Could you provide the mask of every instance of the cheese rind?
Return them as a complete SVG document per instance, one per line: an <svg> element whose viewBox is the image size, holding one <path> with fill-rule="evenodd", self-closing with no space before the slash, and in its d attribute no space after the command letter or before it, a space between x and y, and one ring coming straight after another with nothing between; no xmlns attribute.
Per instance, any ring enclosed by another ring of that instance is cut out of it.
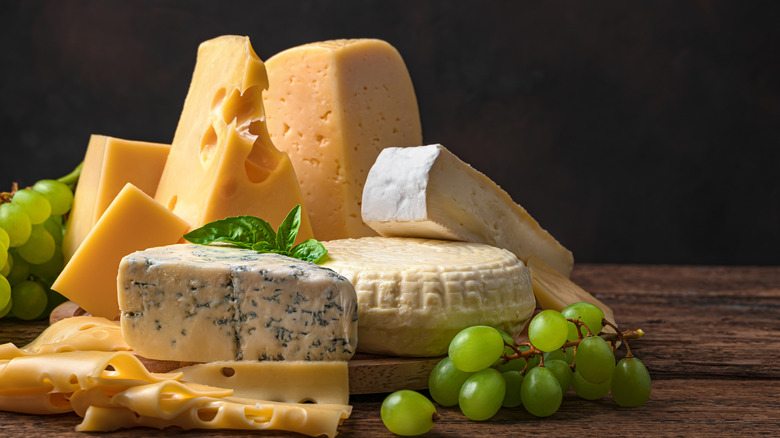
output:
<svg viewBox="0 0 780 438"><path fill-rule="evenodd" d="M483 244L409 238L364 237L359 239L345 239L323 242L329 252L329 259L322 265L338 272L352 282L357 293L360 315L358 352L389 354L404 356L437 356L446 353L450 340L461 330L472 325L489 325L513 333L519 332L531 316L535 307L530 275L526 266L511 252Z"/></svg>
<svg viewBox="0 0 780 438"><path fill-rule="evenodd" d="M266 62L270 87L264 96L270 136L276 146L289 154L295 168L316 238L322 240L377 235L361 221L360 208L363 185L369 170L380 151L387 146L416 146L422 143L422 133L416 97L408 71L398 51L387 42L375 39L351 39L312 43L286 50L269 58Z"/></svg>
<svg viewBox="0 0 780 438"><path fill-rule="evenodd" d="M279 361L275 362L237 361L218 361L202 364L197 364L181 368L177 370L183 373L183 381L199 383L211 386L232 389L235 397L291 403L301 403L312 402L320 404L337 404L346 405L349 401L349 382L347 361Z"/></svg>
<svg viewBox="0 0 780 438"><path fill-rule="evenodd" d="M70 259L89 232L113 200L127 183L131 183L145 193L154 196L171 145L138 141L132 141L100 135L92 135L86 152L82 169L74 195L73 207L68 218L62 249L66 261Z"/></svg>
<svg viewBox="0 0 780 438"><path fill-rule="evenodd" d="M91 314L112 320L119 315L119 309L116 292L116 274L122 257L134 251L150 247L178 242L189 225L129 182L120 192L101 217L52 285L52 289L62 294Z"/></svg>
<svg viewBox="0 0 780 438"><path fill-rule="evenodd" d="M524 261L531 255L536 255L565 276L569 276L573 266L573 255L537 223L523 207L513 201L509 195L494 182L461 160L440 144L407 148L388 148L382 151L369 173L363 193L362 216L366 224L384 236L402 236L457 240L482 243L508 249Z"/></svg>
<svg viewBox="0 0 780 438"><path fill-rule="evenodd" d="M276 228L294 206L303 203L295 172L287 154L276 149L268 136L261 93L269 86L264 65L255 53L247 37L233 36L221 36L200 44L193 77L171 148L170 155L162 174L155 196L156 200L187 221L194 228L231 216L250 215L261 217ZM313 237L308 216L303 206L297 243Z"/></svg>
<svg viewBox="0 0 780 438"><path fill-rule="evenodd" d="M277 254L263 254L233 247L182 244L149 249L130 254L122 259L117 280L123 334L128 344L140 355L153 359L200 362L232 360L347 360L354 354L357 342L357 302L354 289L346 279L330 269Z"/></svg>

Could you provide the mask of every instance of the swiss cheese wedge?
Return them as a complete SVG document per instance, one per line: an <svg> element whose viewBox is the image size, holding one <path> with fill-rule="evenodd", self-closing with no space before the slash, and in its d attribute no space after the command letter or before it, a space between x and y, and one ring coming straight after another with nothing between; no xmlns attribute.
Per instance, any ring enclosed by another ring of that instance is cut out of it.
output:
<svg viewBox="0 0 780 438"><path fill-rule="evenodd" d="M304 203L293 167L288 155L274 148L267 131L261 93L269 86L264 65L253 50L248 37L236 36L222 36L202 43L199 48L194 74L172 145L169 158L160 180L155 199L196 228L206 223L230 216L249 215L260 217L277 227L295 205ZM297 243L313 236L304 205Z"/></svg>

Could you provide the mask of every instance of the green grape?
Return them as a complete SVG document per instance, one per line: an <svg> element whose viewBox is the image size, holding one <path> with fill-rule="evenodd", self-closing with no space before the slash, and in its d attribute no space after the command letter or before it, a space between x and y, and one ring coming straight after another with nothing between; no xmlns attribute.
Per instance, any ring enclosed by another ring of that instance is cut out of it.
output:
<svg viewBox="0 0 780 438"><path fill-rule="evenodd" d="M569 365L564 360L554 359L553 360L544 360L544 366L552 372L553 372L559 383L561 388L562 394L566 394L572 382L573 373Z"/></svg>
<svg viewBox="0 0 780 438"><path fill-rule="evenodd" d="M459 370L469 372L475 372L488 367L495 363L500 357L504 350L504 344L503 339L499 331L494 328L486 326L473 326L465 329L460 332L454 337L449 346L449 356L453 363Z"/></svg>
<svg viewBox="0 0 780 438"><path fill-rule="evenodd" d="M24 209L33 225L38 224L42 224L51 214L51 207L49 202L45 196L38 192L30 189L24 189L16 191L12 199L12 203L18 205Z"/></svg>
<svg viewBox="0 0 780 438"><path fill-rule="evenodd" d="M31 320L40 317L44 311L47 305L47 296L46 292L41 285L36 282L30 281L25 281L15 285L12 289L12 297L14 304L12 308L12 312L15 317L25 320Z"/></svg>
<svg viewBox="0 0 780 438"><path fill-rule="evenodd" d="M525 358L528 364L527 369L531 370L529 369L536 367L540 364L542 357L541 355L535 354ZM531 348L527 346L521 346L519 347L522 352L528 351Z"/></svg>
<svg viewBox="0 0 780 438"><path fill-rule="evenodd" d="M526 360L521 357L519 358L510 360L509 362L504 362L504 359L500 358L494 365L502 373L509 371L522 371L526 365ZM509 335L503 331L499 330L505 343L515 345L514 339ZM515 355L515 350L511 347L505 344L504 351L504 355L508 356Z"/></svg>
<svg viewBox="0 0 780 438"><path fill-rule="evenodd" d="M548 362L546 361L555 360L561 360L565 362L566 362L567 358L565 353L564 353L563 349L560 349L549 352L544 352L543 357L546 364Z"/></svg>
<svg viewBox="0 0 780 438"><path fill-rule="evenodd" d="M561 313L554 310L548 309L541 312L532 319L529 325L528 334L530 342L538 349L544 352L552 351L561 348L566 341L568 330L568 322Z"/></svg>
<svg viewBox="0 0 780 438"><path fill-rule="evenodd" d="M2 244L5 248L9 248L10 246L10 239L8 233L2 228L0 228L0 244Z"/></svg>
<svg viewBox="0 0 780 438"><path fill-rule="evenodd" d="M21 206L11 203L0 204L0 227L6 231L9 237L9 247L18 247L26 242L30 235L32 225L29 218Z"/></svg>
<svg viewBox="0 0 780 438"><path fill-rule="evenodd" d="M41 264L30 264L29 269L30 273L38 277L50 286L61 272L64 266L64 258L60 247L55 247L54 253L49 260Z"/></svg>
<svg viewBox="0 0 780 438"><path fill-rule="evenodd" d="M73 194L66 184L64 184L55 180L42 180L35 183L33 190L43 195L49 201L52 215L62 215L69 211L72 205L73 199Z"/></svg>
<svg viewBox="0 0 780 438"><path fill-rule="evenodd" d="M554 414L559 408L562 401L562 394L560 384L552 371L544 367L537 367L530 370L523 379L521 390L521 395L522 403L528 412L538 417L545 417Z"/></svg>
<svg viewBox="0 0 780 438"><path fill-rule="evenodd" d="M39 264L44 263L50 260L54 254L56 248L54 240L47 230L41 225L33 225L29 239L17 249L19 255L28 262L32 264Z"/></svg>
<svg viewBox="0 0 780 438"><path fill-rule="evenodd" d="M434 401L443 406L453 406L458 404L458 398L460 390L463 384L473 373L459 370L453 365L449 357L444 357L434 368L430 373L428 387L430 394Z"/></svg>
<svg viewBox="0 0 780 438"><path fill-rule="evenodd" d="M604 319L604 314L601 309L591 303L581 302L577 302L571 304L561 311L561 312L566 319L578 319L588 327L594 335L598 335L603 328L602 320ZM573 322L568 322L568 334L567 338L570 342L579 338L576 326ZM588 336L587 330L583 326L581 329L583 336Z"/></svg>
<svg viewBox="0 0 780 438"><path fill-rule="evenodd" d="M394 434L405 436L421 435L430 431L437 417L435 407L431 401L421 394L417 392L409 390L400 390L389 395L383 402L380 409L380 416L385 426Z"/></svg>
<svg viewBox="0 0 780 438"><path fill-rule="evenodd" d="M7 258L6 262L0 270L0 275L7 277L9 274L12 268L13 264L13 257L8 253L6 253L6 258Z"/></svg>
<svg viewBox="0 0 780 438"><path fill-rule="evenodd" d="M27 280L30 274L29 269L29 264L21 258L18 254L14 254L13 252L9 252L9 256L8 258L11 269L6 277L12 286Z"/></svg>
<svg viewBox="0 0 780 438"><path fill-rule="evenodd" d="M494 368L487 368L475 373L464 382L459 394L459 406L464 415L468 418L474 421L484 421L494 416L502 406L506 391L506 383L502 374Z"/></svg>
<svg viewBox="0 0 780 438"><path fill-rule="evenodd" d="M619 361L612 375L611 384L612 397L619 406L626 407L634 407L643 405L649 398L651 390L651 381L649 373L647 369L640 359L633 357L626 357Z"/></svg>
<svg viewBox="0 0 780 438"><path fill-rule="evenodd" d="M8 247L6 246L1 242L0 243L0 267L5 266L8 258Z"/></svg>
<svg viewBox="0 0 780 438"><path fill-rule="evenodd" d="M0 275L0 308L5 308L11 299L12 291L11 286L6 277Z"/></svg>
<svg viewBox="0 0 780 438"><path fill-rule="evenodd" d="M12 309L13 304L13 300L11 299L10 298L6 306L2 309L0 309L0 318L2 318L9 314L11 309Z"/></svg>
<svg viewBox="0 0 780 438"><path fill-rule="evenodd" d="M61 220L61 216L50 216L43 224L44 228L50 233L54 240L56 246L62 246L64 231ZM60 218L58 223L56 218Z"/></svg>
<svg viewBox="0 0 780 438"><path fill-rule="evenodd" d="M576 369L582 377L592 383L602 383L609 380L615 366L615 361L614 354L608 343L603 338L596 336L591 336L582 339L578 346L576 354Z"/></svg>
<svg viewBox="0 0 780 438"><path fill-rule="evenodd" d="M501 406L510 408L517 407L522 405L521 394L521 389L524 376L517 371L507 371L502 374L506 383L506 389L504 399Z"/></svg>
<svg viewBox="0 0 780 438"><path fill-rule="evenodd" d="M575 370L572 380L572 386L576 394L581 398L588 400L596 400L605 396L610 391L610 380L597 384L592 383L586 380Z"/></svg>
<svg viewBox="0 0 780 438"><path fill-rule="evenodd" d="M567 347L564 349L565 357L566 357L565 361L571 366L574 362L575 358L574 350L575 352L575 347Z"/></svg>

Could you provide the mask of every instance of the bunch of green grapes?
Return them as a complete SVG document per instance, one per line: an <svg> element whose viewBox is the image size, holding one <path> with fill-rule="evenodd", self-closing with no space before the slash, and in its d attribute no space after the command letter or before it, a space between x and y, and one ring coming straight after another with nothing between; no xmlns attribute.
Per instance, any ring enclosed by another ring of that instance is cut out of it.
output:
<svg viewBox="0 0 780 438"><path fill-rule="evenodd" d="M503 407L511 408L521 406L534 416L543 417L553 415L559 408L564 396L572 386L578 397L590 400L602 398L611 390L613 400L620 406L641 406L649 399L651 382L648 370L641 361L632 355L629 348L626 357L616 364L612 345L598 335L603 329L604 313L597 307L588 303L574 303L562 311L544 310L531 319L528 329L529 343L517 346L509 334L488 326L475 326L464 329L454 337L449 346L449 355L436 365L429 376L429 392L435 402L446 407L458 405L464 415L473 421L483 421L491 418ZM412 435L426 433L433 425L435 406L419 393L404 391L392 394L387 400L394 400L387 407L383 404L381 415L387 428L399 435ZM395 430L402 424L408 427L401 432Z"/></svg>
<svg viewBox="0 0 780 438"><path fill-rule="evenodd" d="M61 248L64 231L64 216L70 211L73 200L73 193L68 184L59 180L47 180L37 181L32 187L3 194L0 205L0 317L12 316L25 320L31 320L47 315L53 307L64 301L63 297L49 288L63 268L63 256Z"/></svg>

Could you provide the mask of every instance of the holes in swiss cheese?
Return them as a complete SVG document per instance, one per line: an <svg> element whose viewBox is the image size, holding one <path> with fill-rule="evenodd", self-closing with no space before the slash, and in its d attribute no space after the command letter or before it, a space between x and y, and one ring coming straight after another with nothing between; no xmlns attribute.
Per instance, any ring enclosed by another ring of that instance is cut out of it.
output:
<svg viewBox="0 0 780 438"><path fill-rule="evenodd" d="M230 367L224 367L220 370L222 374L222 375L226 377L231 377L235 375L235 369Z"/></svg>
<svg viewBox="0 0 780 438"><path fill-rule="evenodd" d="M204 134L201 141L200 152L200 157L201 163L205 166L211 159L216 152L218 139L216 131L214 128L213 124L209 126L209 127Z"/></svg>

